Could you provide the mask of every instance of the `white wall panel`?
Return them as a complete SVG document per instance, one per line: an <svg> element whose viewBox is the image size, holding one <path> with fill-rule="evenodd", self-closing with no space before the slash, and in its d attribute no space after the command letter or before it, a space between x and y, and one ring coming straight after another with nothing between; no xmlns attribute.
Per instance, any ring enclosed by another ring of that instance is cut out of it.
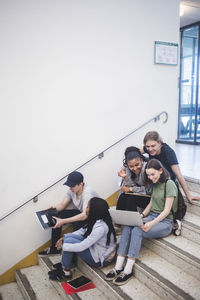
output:
<svg viewBox="0 0 200 300"><path fill-rule="evenodd" d="M141 145L144 132L155 127L172 147L176 137L178 97L177 80L179 67L154 65L154 40L179 43L179 1L173 0L56 0L37 0L33 1L21 0L0 0L0 134L1 138L0 157L1 171L0 191L2 215L33 196L132 130L161 111L166 109L170 115L167 125L159 127L155 124L138 133L130 143ZM36 206L46 207L50 198L49 193L44 196L43 204L29 205L20 212L1 224L3 243L7 245L7 249L1 249L1 259L9 252L13 253L11 245L7 238L11 234L6 225L15 221L16 240L18 230L27 239L26 247L8 261L3 259L2 273L21 258L27 255L48 239L50 234L40 232L31 216ZM124 148L128 145L128 140L102 161L96 161L83 170L91 183L103 196L107 196L116 190L116 172L121 163ZM57 194L56 201L60 200L60 193ZM29 244L30 233L33 241Z"/></svg>

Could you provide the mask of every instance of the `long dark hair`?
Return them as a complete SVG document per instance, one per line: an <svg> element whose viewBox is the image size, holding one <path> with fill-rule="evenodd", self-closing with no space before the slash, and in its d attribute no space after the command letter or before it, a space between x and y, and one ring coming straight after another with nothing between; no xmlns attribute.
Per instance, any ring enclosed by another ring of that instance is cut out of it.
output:
<svg viewBox="0 0 200 300"><path fill-rule="evenodd" d="M116 242L116 236L115 231L113 226L111 217L108 208L109 210L109 207L107 203L104 199L96 197L94 197L90 199L89 204L89 214L87 219L87 223L85 227L87 229L84 235L84 239L85 238L92 232L93 227L97 220L101 219L107 224L109 231L108 229L107 238L107 243L105 244L109 245L110 243L110 239L111 233L112 233L114 237L114 241Z"/></svg>
<svg viewBox="0 0 200 300"><path fill-rule="evenodd" d="M132 146L128 147L127 147L124 153L124 156L123 165L128 168L128 161L129 161L135 158L140 158L143 162L149 160L146 157L141 154L139 148ZM133 179L133 181L136 177L136 174L129 169L129 170L131 173L131 179Z"/></svg>
<svg viewBox="0 0 200 300"><path fill-rule="evenodd" d="M152 168L156 170L160 170L162 168L163 171L160 176L159 181L160 183L164 183L165 182L170 178L170 174L169 173L162 164L159 160L155 159L150 159L152 160L149 160L146 166L145 170L148 169ZM146 171L145 174L145 179L146 183L152 183L152 182L147 176Z"/></svg>

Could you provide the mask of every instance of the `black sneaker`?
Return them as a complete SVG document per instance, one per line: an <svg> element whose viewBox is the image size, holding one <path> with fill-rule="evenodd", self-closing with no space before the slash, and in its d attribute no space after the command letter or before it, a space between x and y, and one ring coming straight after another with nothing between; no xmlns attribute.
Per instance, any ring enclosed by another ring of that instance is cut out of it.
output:
<svg viewBox="0 0 200 300"><path fill-rule="evenodd" d="M62 264L61 263L57 263L52 265L54 269L62 269Z"/></svg>
<svg viewBox="0 0 200 300"><path fill-rule="evenodd" d="M48 249L39 252L38 254L42 256L51 255L60 254L61 252L61 250L57 250L56 248L46 248Z"/></svg>
<svg viewBox="0 0 200 300"><path fill-rule="evenodd" d="M132 273L128 274L125 274L123 271L116 279L115 281L114 279L114 284L118 285L122 285L126 283L130 280L133 275Z"/></svg>
<svg viewBox="0 0 200 300"><path fill-rule="evenodd" d="M114 280L114 279L118 277L118 275L124 270L117 270L113 269L110 271L109 272L105 277L104 279L108 281Z"/></svg>
<svg viewBox="0 0 200 300"><path fill-rule="evenodd" d="M48 274L50 275L54 273L56 268L56 270L62 270L63 268L62 269L62 264L60 263L55 263L57 264L53 264L52 266L54 269L49 271Z"/></svg>
<svg viewBox="0 0 200 300"><path fill-rule="evenodd" d="M64 269L55 269L53 270L48 272L49 276L49 279L54 280L62 281L63 280L71 280L72 278L72 274L71 270L69 275L66 275L64 271L62 270Z"/></svg>

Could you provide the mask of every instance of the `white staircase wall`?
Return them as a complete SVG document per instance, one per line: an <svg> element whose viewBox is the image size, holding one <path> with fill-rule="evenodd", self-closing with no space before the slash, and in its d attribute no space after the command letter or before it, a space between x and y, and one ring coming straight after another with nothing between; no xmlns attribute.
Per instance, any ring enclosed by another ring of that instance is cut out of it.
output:
<svg viewBox="0 0 200 300"><path fill-rule="evenodd" d="M168 110L169 120L165 126L161 122L152 124L107 153L104 159L95 161L81 170L86 176L86 181L96 189L103 198L117 190L117 178L116 173L121 164L124 148L132 144L140 146L145 132L152 129L159 130L166 142L173 146L176 136L178 99L178 66L154 65L154 41L161 41L179 43L179 0L163 0L77 0L73 1L65 0L37 0L32 2L23 0L12 0L0 2L0 127L1 145L0 149L1 167L0 195L1 201L1 216L33 196L107 147L162 110ZM1 244L0 255L1 259L0 274L3 273L50 238L50 233L41 230L33 213L61 200L65 192L62 183L40 197L38 204L31 203L2 222L0 228Z"/></svg>

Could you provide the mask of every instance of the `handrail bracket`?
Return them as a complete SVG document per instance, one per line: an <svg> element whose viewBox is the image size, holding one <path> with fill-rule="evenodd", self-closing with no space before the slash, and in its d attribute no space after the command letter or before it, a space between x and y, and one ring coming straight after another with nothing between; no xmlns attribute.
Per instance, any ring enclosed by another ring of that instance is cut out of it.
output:
<svg viewBox="0 0 200 300"><path fill-rule="evenodd" d="M104 156L104 152L102 152L98 154L98 159L102 159Z"/></svg>

